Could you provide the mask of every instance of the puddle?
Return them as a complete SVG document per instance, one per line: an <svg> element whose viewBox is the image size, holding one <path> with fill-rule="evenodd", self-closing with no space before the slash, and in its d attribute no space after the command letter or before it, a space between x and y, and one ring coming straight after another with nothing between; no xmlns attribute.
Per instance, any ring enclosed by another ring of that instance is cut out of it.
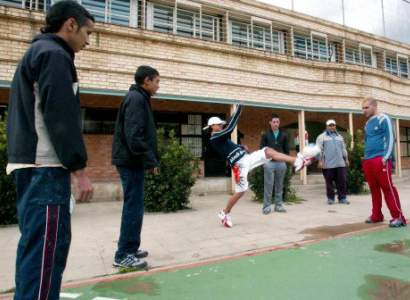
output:
<svg viewBox="0 0 410 300"><path fill-rule="evenodd" d="M380 244L375 246L374 248L376 251L390 253L402 255L407 257L410 258L410 240L406 239L408 240L404 240L394 241L392 243Z"/></svg>
<svg viewBox="0 0 410 300"><path fill-rule="evenodd" d="M367 224L360 222L362 223L356 223L344 224L332 226L322 226L313 228L309 228L302 231L301 234L308 235L303 240L312 240L325 238L334 237L339 235L358 231L374 227L375 226L371 224Z"/></svg>
<svg viewBox="0 0 410 300"><path fill-rule="evenodd" d="M400 280L395 278L376 275L368 275L365 277L366 283L359 288L358 293L361 299L372 300L410 300L410 282Z"/></svg>
<svg viewBox="0 0 410 300"><path fill-rule="evenodd" d="M93 290L100 292L106 291L107 292L119 293L132 294L137 294L139 293L151 296L155 296L159 294L160 289L157 283L151 278L144 278L139 277L135 278L110 282L105 282L97 283L93 288Z"/></svg>

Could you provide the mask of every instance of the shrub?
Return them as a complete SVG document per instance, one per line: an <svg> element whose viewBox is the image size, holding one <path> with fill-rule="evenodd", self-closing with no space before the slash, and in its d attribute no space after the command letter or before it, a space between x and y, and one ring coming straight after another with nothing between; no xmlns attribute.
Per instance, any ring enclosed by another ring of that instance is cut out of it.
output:
<svg viewBox="0 0 410 300"><path fill-rule="evenodd" d="M249 176L250 189L254 192L254 200L258 202L263 202L264 192L264 171L263 167L258 167L251 172ZM288 167L286 175L284 180L283 197L283 201L287 203L297 203L303 200L296 195L296 191L292 188L291 184L292 172L292 168ZM273 190L273 200L274 198L274 188Z"/></svg>
<svg viewBox="0 0 410 300"><path fill-rule="evenodd" d="M348 153L349 161L349 165L347 177L347 186L348 194L359 194L365 192L364 175L362 168L361 162L364 156L364 151L363 134L362 130L357 130L354 139L354 146L352 150L351 145L352 136L349 134L346 139L346 145Z"/></svg>
<svg viewBox="0 0 410 300"><path fill-rule="evenodd" d="M165 139L164 130L158 129L158 150L160 158L160 175L146 173L144 189L145 189L145 210L153 212L169 212L187 208L189 203L189 197L191 189L197 179L194 174L198 173L198 162L187 147L179 143L173 131L170 132L169 136Z"/></svg>
<svg viewBox="0 0 410 300"><path fill-rule="evenodd" d="M0 225L14 224L17 223L16 199L15 188L13 181L11 176L6 175L7 155L7 151L6 126L6 121L0 117Z"/></svg>

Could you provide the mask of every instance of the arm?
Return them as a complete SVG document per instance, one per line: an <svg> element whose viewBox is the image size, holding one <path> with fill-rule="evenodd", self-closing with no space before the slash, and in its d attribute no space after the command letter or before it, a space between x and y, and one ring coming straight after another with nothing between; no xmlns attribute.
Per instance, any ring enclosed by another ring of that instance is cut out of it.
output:
<svg viewBox="0 0 410 300"><path fill-rule="evenodd" d="M147 152L149 150L147 145L144 139L145 127L145 111L144 106L143 99L140 99L139 95L133 92L130 92L127 97L124 101L124 119L123 126L124 134L126 143L130 151L134 155L140 155Z"/></svg>
<svg viewBox="0 0 410 300"><path fill-rule="evenodd" d="M85 168L87 159L86 151L82 135L82 131L80 117L80 104L76 95L79 88L73 85L77 78L73 78L73 67L72 63L65 53L58 51L54 51L45 53L39 56L35 62L38 73L38 87L41 101L40 103L45 125L51 142L58 158L64 167L71 171L75 171Z"/></svg>
<svg viewBox="0 0 410 300"><path fill-rule="evenodd" d="M385 115L385 116L382 121L382 126L384 130L385 144L383 159L384 162L391 158L392 156L394 141L394 134L392 125L391 121L389 117Z"/></svg>
<svg viewBox="0 0 410 300"><path fill-rule="evenodd" d="M324 148L324 137L323 133L321 134L317 137L316 141L317 147L318 145L321 151L320 154L320 159L318 160L323 160L324 154L323 156Z"/></svg>
<svg viewBox="0 0 410 300"><path fill-rule="evenodd" d="M221 131L211 136L211 139L215 139L223 137L228 137L232 132L236 126L240 116L242 109L242 105L237 104L235 110L226 127Z"/></svg>

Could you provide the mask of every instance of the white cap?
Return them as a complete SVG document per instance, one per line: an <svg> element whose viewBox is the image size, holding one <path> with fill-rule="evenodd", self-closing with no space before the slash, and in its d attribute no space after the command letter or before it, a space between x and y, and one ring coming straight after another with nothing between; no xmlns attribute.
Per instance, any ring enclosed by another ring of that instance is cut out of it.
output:
<svg viewBox="0 0 410 300"><path fill-rule="evenodd" d="M336 121L332 119L330 119L326 121L326 125L328 126L332 124L336 125Z"/></svg>
<svg viewBox="0 0 410 300"><path fill-rule="evenodd" d="M209 128L210 126L220 124L226 124L226 121L223 120L218 117L210 117L208 121L208 125L203 128L203 130L205 130Z"/></svg>

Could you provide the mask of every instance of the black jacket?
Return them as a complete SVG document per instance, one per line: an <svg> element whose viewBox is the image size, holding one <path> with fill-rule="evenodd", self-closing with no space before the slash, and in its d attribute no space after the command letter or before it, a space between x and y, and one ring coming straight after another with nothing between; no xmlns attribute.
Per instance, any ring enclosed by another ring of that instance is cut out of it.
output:
<svg viewBox="0 0 410 300"><path fill-rule="evenodd" d="M156 129L150 102L150 95L142 88L132 84L129 91L123 100L120 107L117 117L114 135L112 151L112 163L117 166L136 167L142 167L149 169L159 166L159 156L157 150L157 142Z"/></svg>
<svg viewBox="0 0 410 300"><path fill-rule="evenodd" d="M273 148L275 150L282 153L289 154L289 148L287 136L279 128L279 133L277 138L275 138L272 129L270 129L262 135L260 144L260 148L267 147Z"/></svg>
<svg viewBox="0 0 410 300"><path fill-rule="evenodd" d="M82 134L78 80L74 60L74 52L63 39L53 34L41 34L33 39L32 44L24 55L17 68L11 86L8 114L7 133L8 163L37 164L61 164L71 171L86 167L87 156Z"/></svg>
<svg viewBox="0 0 410 300"><path fill-rule="evenodd" d="M242 105L237 105L234 113L226 126L223 130L213 134L210 138L210 143L213 148L219 155L221 157L227 160L230 166L232 166L244 156L246 152L241 145L236 144L231 141L231 134L236 126L240 116L242 109Z"/></svg>

